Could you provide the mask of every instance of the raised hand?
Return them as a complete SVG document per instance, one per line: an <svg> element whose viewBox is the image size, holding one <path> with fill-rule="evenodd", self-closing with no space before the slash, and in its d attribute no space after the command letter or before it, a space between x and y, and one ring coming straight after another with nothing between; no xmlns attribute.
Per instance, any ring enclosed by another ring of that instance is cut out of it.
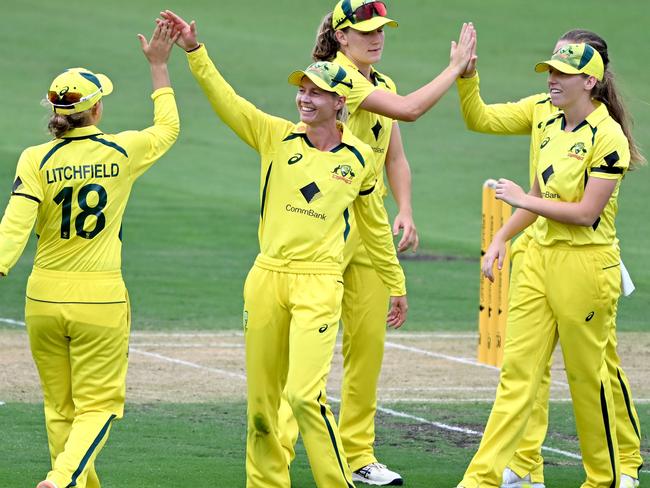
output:
<svg viewBox="0 0 650 488"><path fill-rule="evenodd" d="M408 305L406 295L402 296L390 296L390 307L387 318L387 323L389 327L397 329L401 327L405 323L408 309Z"/></svg>
<svg viewBox="0 0 650 488"><path fill-rule="evenodd" d="M193 20L189 23L179 16L170 10L165 10L160 14L164 21L170 22L173 25L174 29L179 35L176 41L177 45L186 51L190 51L197 48L199 44L197 40L197 35L196 22Z"/></svg>
<svg viewBox="0 0 650 488"><path fill-rule="evenodd" d="M469 78L473 77L476 73L477 57L477 34L475 29L474 31L474 41L473 48L470 59L465 70L460 76L464 78Z"/></svg>
<svg viewBox="0 0 650 488"><path fill-rule="evenodd" d="M476 58L475 50L476 42L476 33L472 23L464 23L461 29L458 42L452 41L450 55L450 62L449 66L456 72L458 76L465 72L471 60Z"/></svg>
<svg viewBox="0 0 650 488"><path fill-rule="evenodd" d="M173 24L164 21L157 24L149 42L141 33L137 36L140 42L143 53L151 65L165 65L168 61L171 50L179 35L178 33L174 34Z"/></svg>

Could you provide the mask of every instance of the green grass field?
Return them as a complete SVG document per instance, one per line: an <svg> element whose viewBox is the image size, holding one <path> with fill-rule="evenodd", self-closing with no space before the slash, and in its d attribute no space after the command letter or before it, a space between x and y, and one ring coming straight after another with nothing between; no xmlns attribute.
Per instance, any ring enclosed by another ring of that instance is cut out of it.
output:
<svg viewBox="0 0 650 488"><path fill-rule="evenodd" d="M226 77L239 92L267 112L295 120L294 89L285 82L288 72L307 65L316 26L333 1L295 1L175 0L167 2L108 0L100 5L71 0L62 5L41 0L24 0L5 12L0 41L6 47L0 59L0 87L4 95L0 165L0 210L7 202L16 162L23 148L46 141L46 110L39 105L53 77L66 67L82 66L110 75L116 90L105 102L102 130L109 133L151 124L149 70L136 38L138 31L148 35L159 10L167 7L198 21L199 36ZM258 157L216 118L190 74L182 51L175 52L169 66L181 114L181 135L175 147L136 184L124 222L123 268L132 301L135 330L231 330L240 328L243 280L257 252ZM649 69L644 60L650 9L636 0L526 3L509 0L444 3L421 0L389 1L390 15L401 23L399 29L387 29L385 56L379 67L397 82L400 93L409 93L434 77L447 64L449 45L463 21L473 20L478 30L482 94L488 102L512 100L546 90L546 77L533 72L534 63L548 56L559 34L576 27L593 29L608 40L614 71L636 122L635 135L642 146L649 149L650 123ZM404 260L409 290L410 316L406 328L411 331L472 331L476 330L481 184L486 178L505 176L523 183L527 180L528 137L491 137L466 131L459 112L455 89L415 124L400 124L414 178L413 205L422 243L418 255L449 257L453 260ZM182 486L243 486L244 406L240 403L180 405L171 401L165 404L129 406L127 417L116 426L98 467L107 487ZM439 430L411 425L382 414L378 436L379 457L404 474L409 486L455 486L476 446L476 439L444 435ZM650 332L648 317L650 298L650 207L646 200L650 168L627 175L621 191L618 228L623 258L638 288L634 295L621 301L618 326L621 331ZM48 460L40 405L8 403L0 408L0 486L30 486L46 473ZM481 430L489 411L489 404L449 406L404 404L400 410L432 420L440 420ZM34 252L33 240L9 278L0 281L0 318L22 320L24 289ZM547 470L550 487L578 486L583 476L577 461L552 455ZM564 422L571 408L564 404L553 407L549 442L577 452L574 426ZM314 486L303 455L292 470L296 487ZM650 410L643 404L639 412L646 426L650 420Z"/></svg>

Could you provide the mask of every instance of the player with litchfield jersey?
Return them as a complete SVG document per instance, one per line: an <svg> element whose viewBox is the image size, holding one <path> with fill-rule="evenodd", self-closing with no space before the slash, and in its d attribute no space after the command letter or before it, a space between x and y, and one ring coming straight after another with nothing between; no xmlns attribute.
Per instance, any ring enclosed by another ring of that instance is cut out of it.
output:
<svg viewBox="0 0 650 488"><path fill-rule="evenodd" d="M620 183L630 164L630 140L608 110L617 94L613 87L606 87L609 76L601 56L590 44L565 44L550 59L536 65L537 72L549 71L548 82L551 101L560 110L542 122L540 150L536 158L534 184L528 195L512 181L500 179L496 189L496 196L517 208L510 220L498 232L485 254L483 273L492 280L495 261L502 265L507 241L530 225L534 225L533 239L520 259L519 278L510 300L504 358L496 399L479 447L459 486L466 488L499 487L503 470L511 460L525 432L541 381L556 343L560 341L571 392L586 479L582 487L601 488L619 486L620 467L612 391L605 355L621 285L620 257L616 243L615 217Z"/></svg>
<svg viewBox="0 0 650 488"><path fill-rule="evenodd" d="M35 221L38 240L34 266L27 285L25 320L31 348L43 389L45 417L52 468L37 488L99 488L100 484L94 465L97 456L106 441L112 422L123 416L130 318L128 296L121 274L121 228L123 216L133 182L172 146L179 132L178 113L167 70L167 61L175 39L170 26L164 24L156 27L150 42L139 36L143 51L150 64L153 87L154 125L144 130L105 134L96 126L103 114L103 97L111 93L114 88L109 78L84 68L71 68L58 75L51 84L47 97L53 111L48 127L55 139L44 144L27 148L20 157L10 200L0 226L0 275L6 275L21 255Z"/></svg>
<svg viewBox="0 0 650 488"><path fill-rule="evenodd" d="M372 147L375 154L374 163L379 178L376 190L384 197L387 193L382 176L385 168L391 190L399 208L393 226L395 236L402 230L403 234L398 246L399 251L418 248L418 238L411 205L411 173L404 150L397 120L415 120L437 102L465 69L472 54L473 28L468 24L463 26L458 43L452 44L450 64L436 79L409 95L399 96L395 83L389 76L376 70L373 65L381 60L384 44L384 27L397 27L397 21L390 19L384 2L361 0L340 0L321 22L312 56L315 61L332 61L343 66L353 80L353 85L346 102L350 116L347 125L356 136ZM402 485L402 476L378 462L374 451L377 386L382 364L386 331L385 317L389 301L389 292L373 268L356 227L354 212L350 211L351 230L345 246L343 268L345 286L342 312L344 369L339 424L342 440L355 481L377 485ZM280 432L289 462L293 460L298 428L287 402L283 401L280 411Z"/></svg>
<svg viewBox="0 0 650 488"><path fill-rule="evenodd" d="M461 102L462 113L469 129L479 132L503 135L530 134L530 174L532 187L535 176L535 166L542 142L544 122L557 111L548 92L527 97L516 102L486 105L480 96L478 76L474 60L457 83ZM610 376L616 415L616 434L619 445L619 455L621 466L621 479L620 488L633 488L638 485L638 472L643 462L640 452L640 425L632 399L629 382L623 370L616 348L617 341L614 313L605 357ZM502 488L544 487L543 460L541 449L547 430L551 359L544 374L534 407L524 435L513 458L503 474ZM565 44L586 42L600 53L606 68L609 62L606 42L598 35L590 31L578 29L570 31L561 36L553 51L560 50ZM520 275L519 270L523 254L531 241L534 232L530 226L524 234L517 239L511 249L511 291L518 286ZM608 102L617 105L611 108L611 116L620 123L630 143L631 162L644 163L644 158L635 145L624 109L619 107L621 102L615 99ZM630 293L633 288L621 261L623 293ZM609 97L595 96L605 102ZM608 87L613 85L613 79L608 79ZM516 337L510 337L510 341L518 341Z"/></svg>
<svg viewBox="0 0 650 488"><path fill-rule="evenodd" d="M161 16L175 23L181 34L178 44L186 50L191 70L219 117L245 142L261 155L259 244L261 250L244 284L244 319L248 392L247 483L248 488L290 487L291 482L278 432L278 406L284 388L302 435L317 486L322 488L353 487L351 473L325 391L341 313L343 282L341 269L345 240L350 230L348 207L354 208L359 232L375 269L391 296L390 310L383 320L398 328L406 318L407 305L404 275L397 259L389 222L377 186L377 176L372 149L355 137L346 126L336 120L345 113L345 100L354 84L342 66L327 62L315 63L305 70L292 73L288 82L299 86L296 99L301 121L297 124L266 114L236 94L221 76L208 56L205 46L197 42L195 23L189 24L167 10Z"/></svg>

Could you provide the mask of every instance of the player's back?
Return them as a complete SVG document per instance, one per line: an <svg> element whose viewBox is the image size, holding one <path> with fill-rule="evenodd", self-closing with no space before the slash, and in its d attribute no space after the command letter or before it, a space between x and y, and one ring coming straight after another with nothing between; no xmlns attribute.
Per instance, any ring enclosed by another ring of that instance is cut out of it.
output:
<svg viewBox="0 0 650 488"><path fill-rule="evenodd" d="M44 269L79 272L119 270L121 265L121 235L122 219L134 179L131 171L128 148L120 143L120 136L106 135L93 126L71 130L65 137L27 149L23 155L27 160L41 190L36 230L38 241L35 266Z"/></svg>

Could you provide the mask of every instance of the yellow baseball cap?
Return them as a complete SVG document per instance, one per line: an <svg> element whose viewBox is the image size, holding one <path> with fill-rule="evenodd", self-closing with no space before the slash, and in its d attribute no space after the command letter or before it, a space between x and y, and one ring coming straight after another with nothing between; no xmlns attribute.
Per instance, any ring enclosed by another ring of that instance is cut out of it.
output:
<svg viewBox="0 0 650 488"><path fill-rule="evenodd" d="M344 68L338 64L326 61L320 61L312 64L304 70L298 70L291 73L288 78L289 83L296 86L300 86L302 79L306 76L320 88L324 90L338 94L340 96L348 97L353 86L352 80L348 75Z"/></svg>
<svg viewBox="0 0 650 488"><path fill-rule="evenodd" d="M593 76L599 80L602 80L604 76L604 64L600 53L590 45L585 43L578 44L567 44L554 53L550 60L544 61L536 64L535 69L536 72L546 72L551 67L563 73L570 74L585 74Z"/></svg>
<svg viewBox="0 0 650 488"><path fill-rule="evenodd" d="M349 27L362 32L370 32L386 25L393 27L398 27L398 22L386 17L387 13L387 9L384 3L380 1L358 0L341 0L336 5L333 11L332 22L332 26L335 30L339 30Z"/></svg>
<svg viewBox="0 0 650 488"><path fill-rule="evenodd" d="M102 97L110 94L113 90L113 85L110 79L106 75L100 74L96 74L85 68L77 67L79 68L69 68L55 78L52 82L48 91L47 98L53 108L53 112L65 115L82 112L89 109L99 101Z"/></svg>

